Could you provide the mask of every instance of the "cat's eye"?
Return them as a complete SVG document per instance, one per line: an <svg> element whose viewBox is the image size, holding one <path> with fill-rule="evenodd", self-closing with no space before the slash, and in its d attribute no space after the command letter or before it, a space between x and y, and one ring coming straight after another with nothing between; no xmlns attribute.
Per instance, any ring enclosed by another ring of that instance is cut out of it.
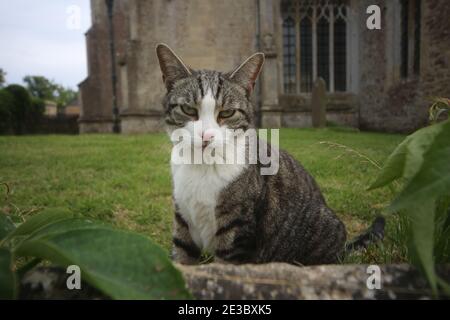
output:
<svg viewBox="0 0 450 320"><path fill-rule="evenodd" d="M219 113L219 118L225 119L223 118L229 118L235 114L236 110L232 109L227 109L229 110L224 110Z"/></svg>
<svg viewBox="0 0 450 320"><path fill-rule="evenodd" d="M193 117L197 117L197 109L189 106L187 105L181 105L181 110L187 115Z"/></svg>

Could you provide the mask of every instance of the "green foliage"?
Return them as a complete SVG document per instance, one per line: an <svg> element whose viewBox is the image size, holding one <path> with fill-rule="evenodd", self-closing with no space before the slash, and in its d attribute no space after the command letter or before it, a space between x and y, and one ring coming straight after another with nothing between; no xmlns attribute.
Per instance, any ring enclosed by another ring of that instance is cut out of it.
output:
<svg viewBox="0 0 450 320"><path fill-rule="evenodd" d="M10 92L4 89L0 89L0 134L3 134L12 132L12 128L11 123L13 117L12 116L12 110L14 102L14 98Z"/></svg>
<svg viewBox="0 0 450 320"><path fill-rule="evenodd" d="M16 288L17 286L16 277L12 269L12 257L10 251L4 248L0 248L0 299L14 299L16 296Z"/></svg>
<svg viewBox="0 0 450 320"><path fill-rule="evenodd" d="M0 239L5 239L2 241L8 241L13 238L17 238L24 237L29 235L35 231L51 223L70 218L74 217L71 212L65 209L57 208L52 208L44 211L37 215L32 216L24 223L19 224L17 228L14 225L14 228L8 227L9 231L2 238L0 234ZM0 214L0 219L10 220L9 216Z"/></svg>
<svg viewBox="0 0 450 320"><path fill-rule="evenodd" d="M26 122L28 114L31 108L32 103L31 98L27 90L23 86L13 84L6 87L5 90L11 94L13 98L13 104L11 109L12 119L12 124L14 133L18 134L22 134L26 132L25 127Z"/></svg>
<svg viewBox="0 0 450 320"><path fill-rule="evenodd" d="M10 85L4 89L5 94L0 95L0 110L1 110L2 103L7 111L9 111L10 119L10 127L5 128L5 132L12 131L16 134L35 133L45 112L45 104L43 100L30 96L29 92L23 87L19 85Z"/></svg>
<svg viewBox="0 0 450 320"><path fill-rule="evenodd" d="M450 260L450 197L444 197L438 201L436 209L436 217L435 248L434 252L435 256L435 262L441 264L448 263Z"/></svg>
<svg viewBox="0 0 450 320"><path fill-rule="evenodd" d="M34 97L43 100L53 101L57 103L58 108L63 108L66 106L77 97L77 92L67 87L58 84L53 81L46 78L42 76L27 76L22 80L25 82L30 93Z"/></svg>
<svg viewBox="0 0 450 320"><path fill-rule="evenodd" d="M27 133L36 133L38 130L43 118L45 112L45 108L46 108L44 100L38 98L32 97L31 101L31 105L26 117L26 127Z"/></svg>
<svg viewBox="0 0 450 320"><path fill-rule="evenodd" d="M9 234L13 232L15 228L15 226L13 222L8 215L0 214L0 241L1 241L6 238Z"/></svg>
<svg viewBox="0 0 450 320"><path fill-rule="evenodd" d="M11 226L11 222L6 215L0 213L0 230L4 231L0 240L0 289L0 296L8 298L15 298L18 283L15 279L21 276L24 272L13 272L14 261L20 258L36 258L45 260L64 267L71 265L80 266L82 279L98 289L111 298L120 299L185 299L191 297L185 286L181 273L172 265L164 250L142 235L113 228L103 223L96 222L86 218L75 217L69 212L58 209L43 212L33 216L16 228Z"/></svg>
<svg viewBox="0 0 450 320"><path fill-rule="evenodd" d="M448 114L450 110L450 99L444 98L434 98L433 104L430 108L429 113L429 118L432 123L434 123L440 120L444 114Z"/></svg>
<svg viewBox="0 0 450 320"><path fill-rule="evenodd" d="M42 76L27 76L22 79L26 84L28 90L32 96L44 100L54 100L55 93L56 89L56 85L50 80Z"/></svg>
<svg viewBox="0 0 450 320"><path fill-rule="evenodd" d="M408 252L410 260L423 270L432 288L436 292L438 283L442 284L435 272L436 256L440 257L439 262L450 262L441 259L447 257L450 250L449 239L449 203L448 198L450 194L450 121L446 121L419 130L406 138L394 151L387 160L385 165L370 189L374 189L391 184L395 180L403 181L403 188L398 194L386 210L388 213L399 212L408 219L408 236L409 248Z"/></svg>
<svg viewBox="0 0 450 320"><path fill-rule="evenodd" d="M6 72L2 69L0 67L0 87L1 89L4 85L6 81Z"/></svg>
<svg viewBox="0 0 450 320"><path fill-rule="evenodd" d="M77 92L67 87L64 87L60 85L56 85L56 90L57 94L55 98L55 100L59 109L65 107L70 103L77 98Z"/></svg>

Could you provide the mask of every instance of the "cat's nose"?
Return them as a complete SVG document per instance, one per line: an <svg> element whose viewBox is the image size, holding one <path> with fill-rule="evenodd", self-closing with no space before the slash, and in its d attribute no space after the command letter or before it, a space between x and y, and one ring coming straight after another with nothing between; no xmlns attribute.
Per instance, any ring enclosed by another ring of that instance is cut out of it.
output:
<svg viewBox="0 0 450 320"><path fill-rule="evenodd" d="M208 142L212 141L215 135L215 134L214 130L210 129L208 129L202 132L202 141L204 142Z"/></svg>

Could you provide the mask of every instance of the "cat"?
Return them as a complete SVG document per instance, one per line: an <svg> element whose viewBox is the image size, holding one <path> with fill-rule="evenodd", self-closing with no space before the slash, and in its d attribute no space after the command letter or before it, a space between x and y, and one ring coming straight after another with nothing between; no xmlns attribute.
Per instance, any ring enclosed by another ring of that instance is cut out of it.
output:
<svg viewBox="0 0 450 320"><path fill-rule="evenodd" d="M172 259L182 264L199 264L203 251L212 254L215 262L240 264L251 263L284 262L305 265L330 264L339 262L346 250L346 227L328 206L314 178L291 155L263 141L263 145L268 153L277 155L278 166L276 174L262 175L260 169L266 165L258 161L254 163L206 163L188 164L171 162L175 213L173 225L173 242ZM181 129L188 133L185 143L190 143L192 150L205 154L206 148L212 148L223 159L247 154L249 147L244 134L255 127L255 111L250 98L265 60L264 53L254 53L233 71L226 73L216 71L191 69L166 44L160 44L155 48L167 92L163 99L165 127L175 146L174 133ZM352 249L367 245L374 239L382 238L384 234L384 219L378 218L369 230L347 246ZM236 137L228 141L230 129L237 133ZM220 151L224 147L233 147L231 152Z"/></svg>

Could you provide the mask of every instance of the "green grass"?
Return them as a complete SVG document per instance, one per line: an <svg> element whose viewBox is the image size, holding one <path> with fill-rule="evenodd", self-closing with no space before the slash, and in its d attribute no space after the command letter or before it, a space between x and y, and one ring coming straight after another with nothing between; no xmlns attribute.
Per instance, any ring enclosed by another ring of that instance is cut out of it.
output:
<svg viewBox="0 0 450 320"><path fill-rule="evenodd" d="M170 248L172 217L171 182L169 164L171 145L165 134L131 136L121 135L42 136L0 137L0 181L9 184L10 193L7 199L1 193L0 200L0 210L7 212L20 212L25 216L48 207L64 207L87 216L110 222L120 227L133 230L147 235L168 250ZM317 180L330 206L346 224L351 237L364 230L392 197L387 188L368 192L366 188L374 180L378 169L363 158L343 149L319 143L325 141L346 145L381 164L404 136L373 133L363 133L335 128L321 130L305 129L281 129L280 134L280 144L304 165ZM404 248L397 240L398 220L391 218L387 229L388 237L381 246L375 246L360 254L353 255L344 262L395 262L404 261Z"/></svg>

